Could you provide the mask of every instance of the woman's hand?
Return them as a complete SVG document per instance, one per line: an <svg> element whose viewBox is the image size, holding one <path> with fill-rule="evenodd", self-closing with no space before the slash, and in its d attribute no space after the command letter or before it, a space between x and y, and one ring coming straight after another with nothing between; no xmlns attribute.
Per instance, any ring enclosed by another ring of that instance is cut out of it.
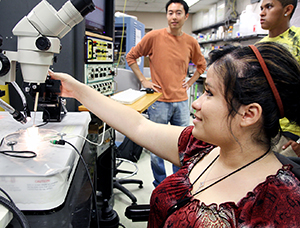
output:
<svg viewBox="0 0 300 228"><path fill-rule="evenodd" d="M56 73L50 70L48 70L48 74L50 75L51 79L60 80L62 85L61 88L61 94L59 94L63 97L66 97L75 98L75 93L77 90L75 89L83 83L81 83L74 78L68 74L64 73Z"/></svg>

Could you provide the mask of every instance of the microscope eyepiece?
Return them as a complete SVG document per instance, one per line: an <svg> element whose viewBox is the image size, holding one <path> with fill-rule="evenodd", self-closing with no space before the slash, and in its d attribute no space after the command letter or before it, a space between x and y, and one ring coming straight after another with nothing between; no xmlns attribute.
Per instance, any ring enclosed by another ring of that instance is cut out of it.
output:
<svg viewBox="0 0 300 228"><path fill-rule="evenodd" d="M83 17L90 13L91 12L95 10L95 9L94 5L91 5L87 7L81 12L81 14Z"/></svg>
<svg viewBox="0 0 300 228"><path fill-rule="evenodd" d="M0 53L0 76L4 76L5 75L9 72L10 68L10 62L8 58L2 53Z"/></svg>
<svg viewBox="0 0 300 228"><path fill-rule="evenodd" d="M95 6L92 0L71 0L71 2L74 6L80 13L83 17L86 16L86 15L94 10L95 10Z"/></svg>

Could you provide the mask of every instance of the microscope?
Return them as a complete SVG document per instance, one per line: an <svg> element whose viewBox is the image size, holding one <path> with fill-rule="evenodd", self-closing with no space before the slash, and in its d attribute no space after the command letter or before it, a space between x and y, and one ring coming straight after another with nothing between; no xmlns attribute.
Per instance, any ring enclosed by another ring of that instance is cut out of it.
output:
<svg viewBox="0 0 300 228"><path fill-rule="evenodd" d="M54 54L59 54L61 49L60 39L64 37L72 28L84 19L84 16L96 8L91 0L73 0L67 1L58 12L45 0L43 0L31 10L28 15L23 17L15 26L12 31L17 38L17 51L7 51L0 49L0 85L7 83L11 83L21 97L23 104L23 108L24 114L18 111L1 99L0 100L0 106L10 113L15 119L23 124L27 122L30 117L30 112L23 91L16 82L16 63L19 61L24 82L24 91L29 94L35 99L34 106L34 111L36 111L38 105L43 108L43 118L44 122L55 121L60 121L62 111L66 112L63 101L59 95L60 89L60 81L50 80L47 77L49 67L53 64L54 58ZM3 91L0 91L0 97L3 96ZM0 38L0 47L3 41Z"/></svg>

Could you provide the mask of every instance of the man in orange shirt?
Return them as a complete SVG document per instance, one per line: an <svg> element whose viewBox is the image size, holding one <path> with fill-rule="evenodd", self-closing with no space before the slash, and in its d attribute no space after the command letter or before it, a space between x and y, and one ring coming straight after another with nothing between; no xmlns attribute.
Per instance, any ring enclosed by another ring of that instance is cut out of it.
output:
<svg viewBox="0 0 300 228"><path fill-rule="evenodd" d="M161 29L152 31L146 34L140 42L127 54L126 59L132 70L145 88L151 88L158 92L162 92L163 96L148 109L149 119L158 123L175 125L180 126L189 126L190 113L188 103L187 89L193 84L206 69L206 61L200 50L200 46L196 40L191 36L182 31L182 26L189 16L188 12L189 8L185 1L181 0L170 0L166 5L166 10L168 23L168 27ZM151 165L153 173L155 179L153 183L155 188L166 176L164 160L151 153ZM139 68L135 60L142 56L149 56L151 76L151 81L146 80ZM185 80L188 72L188 65L191 60L197 68L193 76L187 81ZM173 172L177 171L179 167L173 166Z"/></svg>

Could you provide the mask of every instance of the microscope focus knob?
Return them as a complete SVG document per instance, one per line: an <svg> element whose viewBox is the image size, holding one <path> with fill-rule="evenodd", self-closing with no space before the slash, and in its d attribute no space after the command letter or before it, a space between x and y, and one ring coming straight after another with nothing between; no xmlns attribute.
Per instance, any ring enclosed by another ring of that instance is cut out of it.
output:
<svg viewBox="0 0 300 228"><path fill-rule="evenodd" d="M40 50L49 50L50 46L51 48L51 43L49 39L48 38L43 36L44 37L39 37L36 41L36 47Z"/></svg>
<svg viewBox="0 0 300 228"><path fill-rule="evenodd" d="M5 75L9 72L10 68L10 62L8 58L2 53L0 53L0 76L4 76Z"/></svg>

